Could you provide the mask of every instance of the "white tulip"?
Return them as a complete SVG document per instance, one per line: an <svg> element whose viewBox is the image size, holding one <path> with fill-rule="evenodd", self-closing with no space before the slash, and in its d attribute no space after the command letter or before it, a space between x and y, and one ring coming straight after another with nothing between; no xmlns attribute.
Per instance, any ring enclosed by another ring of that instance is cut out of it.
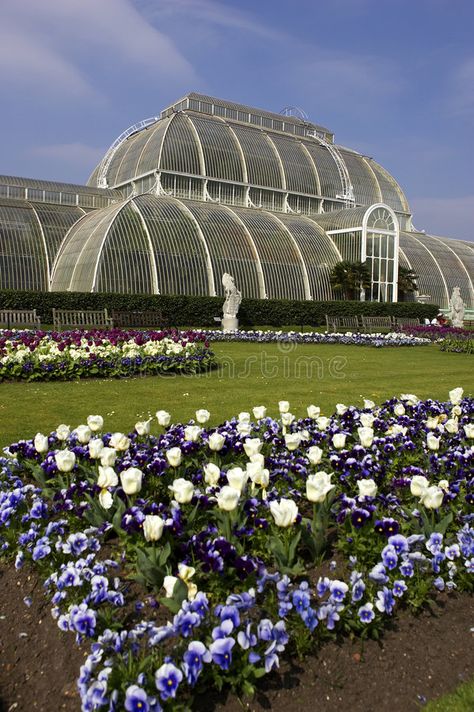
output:
<svg viewBox="0 0 474 712"><path fill-rule="evenodd" d="M194 567L191 567L183 563L178 563L178 575L186 584L193 577L196 571Z"/></svg>
<svg viewBox="0 0 474 712"><path fill-rule="evenodd" d="M99 466L99 474L97 482L98 486L103 489L114 486L118 485L118 477L116 473L112 467L108 466L107 467Z"/></svg>
<svg viewBox="0 0 474 712"><path fill-rule="evenodd" d="M249 436L251 433L252 427L250 423L248 422L238 422L236 427L236 431L242 436Z"/></svg>
<svg viewBox="0 0 474 712"><path fill-rule="evenodd" d="M240 496L239 492L232 487L227 485L222 487L217 497L217 503L219 508L225 511L233 511L237 506Z"/></svg>
<svg viewBox="0 0 474 712"><path fill-rule="evenodd" d="M435 436L431 433L430 432L427 436L427 445L429 450L433 450L434 451L439 450L440 440L440 438Z"/></svg>
<svg viewBox="0 0 474 712"><path fill-rule="evenodd" d="M449 396L450 402L454 405L459 405L462 400L464 391L462 387L459 387L454 389L449 392Z"/></svg>
<svg viewBox="0 0 474 712"><path fill-rule="evenodd" d="M251 462L247 463L246 470L248 476L253 483L262 487L265 488L269 485L269 471L263 467L261 462L256 462Z"/></svg>
<svg viewBox="0 0 474 712"><path fill-rule="evenodd" d="M135 430L139 436L146 436L150 434L151 424L151 419L150 419L146 421L140 421L135 424Z"/></svg>
<svg viewBox="0 0 474 712"><path fill-rule="evenodd" d="M425 422L425 424L427 429L432 430L436 429L438 426L439 421L437 416L429 416Z"/></svg>
<svg viewBox="0 0 474 712"><path fill-rule="evenodd" d="M259 452L249 455L249 459L251 463L259 463L264 468L265 458L263 454Z"/></svg>
<svg viewBox="0 0 474 712"><path fill-rule="evenodd" d="M57 439L63 441L67 440L69 436L71 431L69 426L64 424L60 424L56 429L56 435Z"/></svg>
<svg viewBox="0 0 474 712"><path fill-rule="evenodd" d="M109 445L116 450L120 451L124 451L128 449L130 444L130 440L124 433L116 432L112 434Z"/></svg>
<svg viewBox="0 0 474 712"><path fill-rule="evenodd" d="M157 541L162 537L165 521L158 515L146 515L143 524L143 530L144 536L147 541Z"/></svg>
<svg viewBox="0 0 474 712"><path fill-rule="evenodd" d="M102 489L98 496L99 502L103 509L107 510L111 508L113 504L113 498L111 493L106 489Z"/></svg>
<svg viewBox="0 0 474 712"><path fill-rule="evenodd" d="M280 527L287 528L291 526L295 523L298 513L298 508L296 504L293 500L282 498L279 502L275 500L270 503L270 510L276 525Z"/></svg>
<svg viewBox="0 0 474 712"><path fill-rule="evenodd" d="M417 404L419 402L419 398L416 395L412 394L401 394L400 399L404 401L409 405L413 406Z"/></svg>
<svg viewBox="0 0 474 712"><path fill-rule="evenodd" d="M211 415L209 411L205 409L200 409L195 412L197 422L202 424L206 423L210 419L210 415Z"/></svg>
<svg viewBox="0 0 474 712"><path fill-rule="evenodd" d="M238 419L239 423L249 423L250 421L250 413L248 412L240 412L238 416Z"/></svg>
<svg viewBox="0 0 474 712"><path fill-rule="evenodd" d="M463 426L465 433L466 438L470 439L474 439L474 423L468 423Z"/></svg>
<svg viewBox="0 0 474 712"><path fill-rule="evenodd" d="M399 424L394 424L387 432L387 434L396 435L400 434L405 435L406 435L407 431L408 430L406 426L403 426Z"/></svg>
<svg viewBox="0 0 474 712"><path fill-rule="evenodd" d="M97 432L102 430L104 422L103 417L99 415L89 415L87 419L87 424L92 432Z"/></svg>
<svg viewBox="0 0 474 712"><path fill-rule="evenodd" d="M309 461L312 465L316 465L320 463L323 455L323 450L317 446L311 446L307 452L307 456Z"/></svg>
<svg viewBox="0 0 474 712"><path fill-rule="evenodd" d="M312 502L323 502L326 498L328 492L335 488L335 485L331 483L332 474L329 474L323 471L320 471L312 475L309 475L306 481L306 495L308 500Z"/></svg>
<svg viewBox="0 0 474 712"><path fill-rule="evenodd" d="M375 416L371 413L362 413L360 416L360 421L362 426L371 428L375 419Z"/></svg>
<svg viewBox="0 0 474 712"><path fill-rule="evenodd" d="M314 405L309 405L307 408L307 414L309 418L314 419L318 418L320 416L321 408Z"/></svg>
<svg viewBox="0 0 474 712"><path fill-rule="evenodd" d="M369 447L372 445L374 438L374 430L370 427L358 427L358 433L360 442L363 447Z"/></svg>
<svg viewBox="0 0 474 712"><path fill-rule="evenodd" d="M195 426L191 425L192 426L186 426L184 430L184 437L185 441L192 442L197 442L202 431L202 430L199 426Z"/></svg>
<svg viewBox="0 0 474 712"><path fill-rule="evenodd" d="M285 434L285 443L287 448L290 452L297 449L301 443L302 437L300 433Z"/></svg>
<svg viewBox="0 0 474 712"><path fill-rule="evenodd" d="M438 485L444 492L448 492L449 490L449 481L445 479L439 481Z"/></svg>
<svg viewBox="0 0 474 712"><path fill-rule="evenodd" d="M93 459L98 459L101 455L104 449L104 444L101 438L93 438L88 444L89 456Z"/></svg>
<svg viewBox="0 0 474 712"><path fill-rule="evenodd" d="M338 403L337 405L336 403L336 413L340 416L344 414L347 410L347 406L346 405L342 403Z"/></svg>
<svg viewBox="0 0 474 712"><path fill-rule="evenodd" d="M127 495L131 495L136 494L141 490L142 484L142 479L143 475L142 471L135 467L131 467L121 472L120 477L121 482L123 490Z"/></svg>
<svg viewBox="0 0 474 712"><path fill-rule="evenodd" d="M367 497L375 497L377 493L377 485L373 479L365 479L361 480L358 480L357 484L359 491L359 497L364 500Z"/></svg>
<svg viewBox="0 0 474 712"><path fill-rule="evenodd" d="M213 451L220 451L223 447L226 441L226 436L218 432L213 432L209 437L208 443L209 447Z"/></svg>
<svg viewBox="0 0 474 712"><path fill-rule="evenodd" d="M246 454L249 458L254 455L260 453L263 443L259 438L248 438L244 443L243 447Z"/></svg>
<svg viewBox="0 0 474 712"><path fill-rule="evenodd" d="M88 425L80 425L73 431L76 436L78 441L82 444L87 444L92 436L92 431Z"/></svg>
<svg viewBox="0 0 474 712"><path fill-rule="evenodd" d="M420 475L416 475L411 478L410 489L411 493L415 496L420 497L429 486L429 482L426 477Z"/></svg>
<svg viewBox="0 0 474 712"><path fill-rule="evenodd" d="M44 453L48 451L49 447L48 441L48 437L40 433L37 433L34 439L34 444L35 450L39 453Z"/></svg>
<svg viewBox="0 0 474 712"><path fill-rule="evenodd" d="M163 583L163 587L165 590L165 598L172 598L175 585L178 581L177 577L170 575L165 575Z"/></svg>
<svg viewBox="0 0 474 712"><path fill-rule="evenodd" d="M110 447L103 447L100 453L99 458L100 456L101 465L105 467L111 466L112 467L115 463L117 457L117 453L115 449Z"/></svg>
<svg viewBox="0 0 474 712"><path fill-rule="evenodd" d="M373 409L375 406L375 402L371 400L367 399L364 399L364 409Z"/></svg>
<svg viewBox="0 0 474 712"><path fill-rule="evenodd" d="M265 406L257 406L253 408L253 413L254 417L258 420L265 418L267 410Z"/></svg>
<svg viewBox="0 0 474 712"><path fill-rule="evenodd" d="M180 504L184 504L188 503L192 500L194 493L194 487L193 483L183 478L179 478L174 480L172 484L168 487L173 494L175 500Z"/></svg>
<svg viewBox="0 0 474 712"><path fill-rule="evenodd" d="M319 430L326 430L329 425L330 421L329 417L321 416L316 419L317 428L318 426Z"/></svg>
<svg viewBox="0 0 474 712"><path fill-rule="evenodd" d="M158 410L155 414L159 425L165 427L169 425L171 418L171 414L164 410Z"/></svg>
<svg viewBox="0 0 474 712"><path fill-rule="evenodd" d="M292 413L288 412L286 412L281 414L281 419L283 426L287 427L293 423L295 419L295 417Z"/></svg>
<svg viewBox="0 0 474 712"><path fill-rule="evenodd" d="M216 486L219 480L220 476L220 468L216 465L212 463L209 463L204 466L204 479L206 483L210 486Z"/></svg>
<svg viewBox="0 0 474 712"><path fill-rule="evenodd" d="M70 472L73 468L75 464L76 458L75 453L71 451L67 450L60 450L55 453L55 459L58 470L65 473Z"/></svg>
<svg viewBox="0 0 474 712"><path fill-rule="evenodd" d="M445 421L444 426L447 432L451 434L455 434L457 433L459 429L458 421L456 418L452 418Z"/></svg>
<svg viewBox="0 0 474 712"><path fill-rule="evenodd" d="M346 438L346 434L344 433L336 433L332 438L332 442L334 447L337 449L343 449L345 446Z"/></svg>
<svg viewBox="0 0 474 712"><path fill-rule="evenodd" d="M282 401L284 400L280 401L279 401L278 405L280 414L286 413L289 412L290 405L288 401Z"/></svg>
<svg viewBox="0 0 474 712"><path fill-rule="evenodd" d="M182 450L178 447L174 447L166 451L166 458L170 466L177 467L181 464L182 460Z"/></svg>
<svg viewBox="0 0 474 712"><path fill-rule="evenodd" d="M437 509L441 506L444 496L443 490L439 487L433 485L429 487L422 493L420 501L426 508L433 509Z"/></svg>
<svg viewBox="0 0 474 712"><path fill-rule="evenodd" d="M247 482L248 478L248 474L239 467L235 467L228 470L226 474L229 485L237 491L241 493Z"/></svg>

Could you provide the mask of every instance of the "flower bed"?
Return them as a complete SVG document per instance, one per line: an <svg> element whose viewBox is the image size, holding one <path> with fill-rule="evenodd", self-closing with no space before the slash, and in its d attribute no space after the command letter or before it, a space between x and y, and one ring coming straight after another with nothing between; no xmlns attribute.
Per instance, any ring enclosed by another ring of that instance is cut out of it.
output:
<svg viewBox="0 0 474 712"><path fill-rule="evenodd" d="M40 570L60 629L74 633L78 641L91 640L91 651L78 677L83 709L160 710L192 703L193 692L226 684L249 695L262 675L277 667L285 649L303 655L317 643L337 634L378 637L385 620L400 606L418 608L439 590L473 591L474 547L472 472L474 433L474 400L453 389L449 402L421 401L409 393L378 406L367 400L361 408L339 404L333 417L322 416L316 406L308 406L308 417L296 421L285 401L279 402L280 417L268 418L263 406L238 416L216 428L206 428L209 412L201 410L188 425L170 425L170 414L158 410L159 436L150 435L151 421L137 423L133 434L104 434L102 417L92 416L72 432L64 424L48 437L43 435L9 446L0 482L0 538L3 554L12 558L18 568L28 562Z"/></svg>
<svg viewBox="0 0 474 712"><path fill-rule="evenodd" d="M214 356L204 335L196 332L156 331L129 331L114 329L109 331L100 330L52 332L26 330L22 331L0 330L0 380L66 380L95 377L122 377L134 375L173 373L195 373L215 366Z"/></svg>
<svg viewBox="0 0 474 712"><path fill-rule="evenodd" d="M409 336L413 336L430 340L435 342L451 338L461 340L472 339L473 335L472 331L446 325L446 326L429 325L417 325L400 327L399 332Z"/></svg>
<svg viewBox="0 0 474 712"><path fill-rule="evenodd" d="M286 343L309 344L337 344L382 347L413 346L425 345L430 343L429 339L397 332L373 334L368 334L355 332L337 333L267 331L255 330L231 330L227 331L215 330L205 330L200 333L203 333L209 341L238 341L260 343Z"/></svg>

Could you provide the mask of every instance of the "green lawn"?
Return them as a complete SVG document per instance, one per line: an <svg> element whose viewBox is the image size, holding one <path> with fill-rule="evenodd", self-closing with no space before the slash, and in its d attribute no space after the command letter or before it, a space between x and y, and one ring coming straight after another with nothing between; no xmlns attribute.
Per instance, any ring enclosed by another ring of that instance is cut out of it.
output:
<svg viewBox="0 0 474 712"><path fill-rule="evenodd" d="M32 437L39 431L47 433L61 423L75 426L84 421L88 414L102 414L106 419L106 429L130 431L136 421L160 409L169 410L174 421L186 421L192 418L196 409L204 407L210 410L215 424L239 412L261 404L266 405L273 414L277 412L277 402L282 399L290 401L292 412L302 416L308 403L319 405L325 414L330 414L338 402L361 405L363 396L378 402L405 391L422 397L447 398L448 390L461 385L468 394L474 392L473 360L471 355L443 353L435 346L378 349L366 347L321 345L220 343L213 346L220 363L218 370L197 376L165 376L107 380L43 383L2 383L0 406L0 445L6 445L21 437Z"/></svg>

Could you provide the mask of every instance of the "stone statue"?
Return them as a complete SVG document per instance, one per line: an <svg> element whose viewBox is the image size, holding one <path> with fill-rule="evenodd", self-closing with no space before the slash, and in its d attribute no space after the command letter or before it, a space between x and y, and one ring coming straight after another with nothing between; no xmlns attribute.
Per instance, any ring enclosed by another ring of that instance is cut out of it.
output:
<svg viewBox="0 0 474 712"><path fill-rule="evenodd" d="M229 273L224 273L222 281L225 291L226 298L223 307L223 314L222 325L223 329L238 329L238 322L237 315L242 298L241 292L236 288L233 277Z"/></svg>
<svg viewBox="0 0 474 712"><path fill-rule="evenodd" d="M450 301L450 317L452 326L462 328L464 319L465 309L465 305L461 297L459 287L454 287L453 290Z"/></svg>

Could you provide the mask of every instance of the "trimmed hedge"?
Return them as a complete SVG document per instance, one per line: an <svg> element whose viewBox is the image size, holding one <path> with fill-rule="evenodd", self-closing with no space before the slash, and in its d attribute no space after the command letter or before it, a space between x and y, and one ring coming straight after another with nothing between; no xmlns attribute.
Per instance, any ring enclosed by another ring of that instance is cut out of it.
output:
<svg viewBox="0 0 474 712"><path fill-rule="evenodd" d="M223 297L211 297L175 295L150 295L105 293L43 292L0 290L0 309L36 309L44 324L52 324L52 308L75 309L101 309L131 311L161 311L165 323L169 326L217 326L214 317L222 317ZM240 326L244 327L296 325L316 326L325 325L325 314L343 316L362 315L407 317L423 319L435 317L439 310L437 305L412 302L387 303L350 301L331 301L325 302L311 301L269 300L243 299L238 315Z"/></svg>

